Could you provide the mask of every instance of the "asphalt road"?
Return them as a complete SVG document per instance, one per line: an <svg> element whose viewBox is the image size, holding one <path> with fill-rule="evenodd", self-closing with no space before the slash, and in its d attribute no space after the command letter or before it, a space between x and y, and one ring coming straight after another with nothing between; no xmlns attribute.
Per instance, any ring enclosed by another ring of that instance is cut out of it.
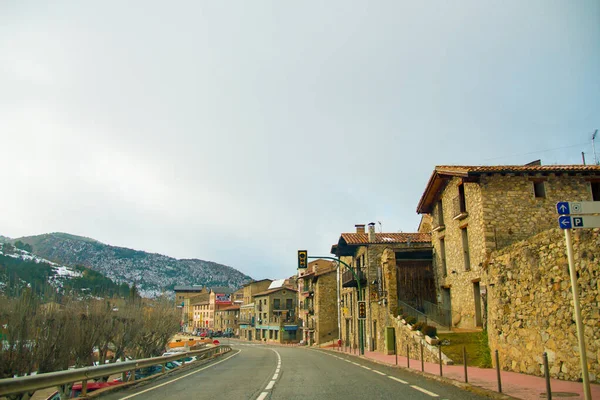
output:
<svg viewBox="0 0 600 400"><path fill-rule="evenodd" d="M440 399L473 400L486 398L434 380L396 368L384 366L357 357L316 349L237 343L232 342L232 351L210 363L172 373L153 382L105 395L101 399L118 400L133 399L137 400L214 399L221 398L259 400L271 399L278 400L322 399L331 400L366 399L370 400L381 399Z"/></svg>

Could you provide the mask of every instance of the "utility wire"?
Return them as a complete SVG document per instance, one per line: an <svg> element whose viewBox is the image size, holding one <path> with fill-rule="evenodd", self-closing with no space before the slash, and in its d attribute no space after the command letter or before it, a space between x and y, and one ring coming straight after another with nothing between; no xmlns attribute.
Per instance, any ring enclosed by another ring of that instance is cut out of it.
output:
<svg viewBox="0 0 600 400"><path fill-rule="evenodd" d="M499 159L518 156L528 155L547 152L552 151L563 149L576 147L586 145L588 145L588 143L582 143L578 144L567 146L560 147L549 149L530 152L525 153L515 154L508 156L504 156L489 158L483 160L481 161L486 161Z"/></svg>

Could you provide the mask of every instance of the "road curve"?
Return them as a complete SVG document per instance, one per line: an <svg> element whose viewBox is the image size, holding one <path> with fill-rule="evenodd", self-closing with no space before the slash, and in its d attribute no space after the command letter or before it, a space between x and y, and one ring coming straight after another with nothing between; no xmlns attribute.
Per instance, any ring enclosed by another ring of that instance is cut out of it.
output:
<svg viewBox="0 0 600 400"><path fill-rule="evenodd" d="M370 400L395 398L404 399L429 400L434 399L477 400L486 398L450 385L396 368L377 364L365 359L323 350L306 348L275 346L238 342L231 342L231 352L207 364L173 373L149 383L102 396L102 399L116 400L139 399L161 400L190 399L208 399L223 398L257 400L293 400L322 399L331 400L366 399Z"/></svg>

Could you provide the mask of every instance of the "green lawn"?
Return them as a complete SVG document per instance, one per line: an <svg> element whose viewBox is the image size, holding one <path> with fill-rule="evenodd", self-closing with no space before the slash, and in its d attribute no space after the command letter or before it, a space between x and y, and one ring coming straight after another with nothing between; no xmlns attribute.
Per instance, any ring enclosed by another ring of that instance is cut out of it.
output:
<svg viewBox="0 0 600 400"><path fill-rule="evenodd" d="M455 364L464 364L463 355L463 347L466 347L468 365L477 367L492 368L491 355L487 338L487 332L481 332L450 333L438 334L441 341L447 340L451 344L442 346L442 351L453 360Z"/></svg>

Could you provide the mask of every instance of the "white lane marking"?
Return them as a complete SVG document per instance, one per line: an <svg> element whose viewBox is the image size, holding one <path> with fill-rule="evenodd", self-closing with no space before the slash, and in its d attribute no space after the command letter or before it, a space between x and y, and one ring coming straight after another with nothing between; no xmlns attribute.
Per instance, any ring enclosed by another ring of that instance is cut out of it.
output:
<svg viewBox="0 0 600 400"><path fill-rule="evenodd" d="M412 388L417 390L428 395L432 397L439 397L437 394L427 390L415 385L411 385Z"/></svg>
<svg viewBox="0 0 600 400"><path fill-rule="evenodd" d="M277 375L280 371L280 368L277 368L275 372Z"/></svg>
<svg viewBox="0 0 600 400"><path fill-rule="evenodd" d="M349 363L352 363L352 361L348 360L343 360Z"/></svg>
<svg viewBox="0 0 600 400"><path fill-rule="evenodd" d="M406 384L410 383L408 382L403 380L392 376L388 376L389 378L401 383Z"/></svg>
<svg viewBox="0 0 600 400"><path fill-rule="evenodd" d="M355 362L352 362L352 364L359 366L361 365Z"/></svg>
<svg viewBox="0 0 600 400"><path fill-rule="evenodd" d="M386 374L382 372L375 370L372 371L374 372L381 375L386 376Z"/></svg>
<svg viewBox="0 0 600 400"><path fill-rule="evenodd" d="M239 354L242 350L238 350L236 353L227 358L210 365L194 371L185 375L175 378L172 380L153 387L133 394L122 398L119 400L125 400L139 395L150 391L169 384L197 373L209 368L226 361Z"/></svg>
<svg viewBox="0 0 600 400"><path fill-rule="evenodd" d="M278 362L276 372L274 376L273 375L273 380L270 381L265 388L265 390L271 390L274 386L278 377L279 370L281 369L281 357L279 353L275 350L273 349L269 349L277 354ZM266 392L262 392L256 400L264 400L267 396L269 393L265 391Z"/></svg>
<svg viewBox="0 0 600 400"><path fill-rule="evenodd" d="M273 380L277 380L278 379L278 375L280 374L276 373L276 375L275 373L272 379Z"/></svg>
<svg viewBox="0 0 600 400"><path fill-rule="evenodd" d="M258 400L263 400L267 397L268 393L269 392L262 392L257 399Z"/></svg>
<svg viewBox="0 0 600 400"><path fill-rule="evenodd" d="M275 382L273 379L272 382L271 380L267 386L266 386L265 390L271 390L275 384Z"/></svg>
<svg viewBox="0 0 600 400"><path fill-rule="evenodd" d="M372 369L366 366L361 365L362 368L369 370L370 370Z"/></svg>

